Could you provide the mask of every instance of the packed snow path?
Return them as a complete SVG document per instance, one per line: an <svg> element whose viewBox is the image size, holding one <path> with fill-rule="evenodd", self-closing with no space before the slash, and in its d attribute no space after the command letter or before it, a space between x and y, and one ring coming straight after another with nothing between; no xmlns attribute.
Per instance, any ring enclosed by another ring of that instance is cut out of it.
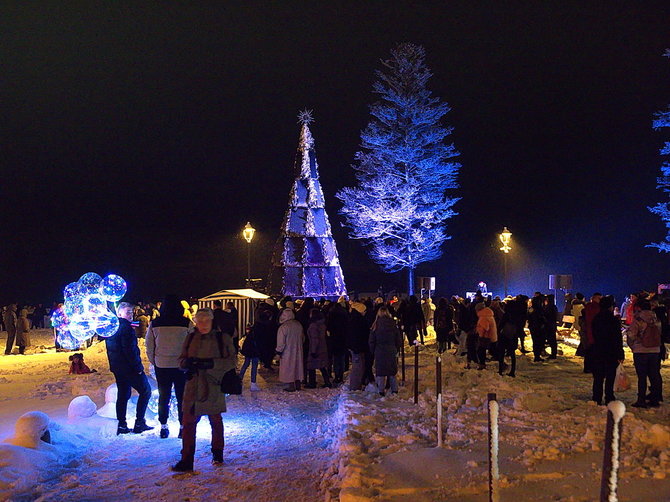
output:
<svg viewBox="0 0 670 502"><path fill-rule="evenodd" d="M259 370L258 381L262 391L251 393L248 389L250 373L246 374L244 395L228 397L228 412L224 414L225 438L224 465L215 467L211 463L209 422L205 416L199 424L194 474L175 474L169 469L180 457L181 440L177 438L178 424L171 422L171 438L158 438L158 429L139 435L114 436L116 421L97 417L97 428L86 423L87 419L68 424L67 407L73 396L87 394L101 407L106 386L114 381L109 372L103 343L84 351L86 363L100 372L90 375L68 375L68 353L43 352L22 356L3 357L0 361L0 441L11 434L17 417L28 410L42 410L67 430L84 435L77 462L54 471L52 478L35 482L28 491L0 492L0 500L8 495L10 500L71 501L105 500L110 501L146 500L177 501L186 500L257 501L284 500L312 502L337 495L336 481L338 421L333 418L340 397L337 390L317 389L291 393L284 392L276 380L276 371ZM129 411L128 418L132 426L134 415ZM149 419L150 425L157 425L157 421Z"/></svg>
<svg viewBox="0 0 670 502"><path fill-rule="evenodd" d="M44 500L86 500L92 497L109 501L148 500L274 500L279 492L284 500L311 501L323 499L325 486L321 481L333 461L329 418L333 409L334 398L332 391L313 391L289 394L274 386L259 393L245 392L246 396L229 398L229 412L224 415L226 445L224 466L212 466L209 442L209 425L205 417L200 421L194 474L176 475L169 470L170 465L178 461L181 444L173 429L173 437L161 439L154 432L141 435L129 435L102 441L88 452L81 469L44 487Z"/></svg>

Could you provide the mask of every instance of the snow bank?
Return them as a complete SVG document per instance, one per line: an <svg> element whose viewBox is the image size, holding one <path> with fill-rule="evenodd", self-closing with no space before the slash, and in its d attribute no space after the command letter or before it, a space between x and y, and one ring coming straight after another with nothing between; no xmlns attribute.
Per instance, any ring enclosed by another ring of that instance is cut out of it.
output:
<svg viewBox="0 0 670 502"><path fill-rule="evenodd" d="M14 435L0 444L0 499L5 500L11 496L21 495L39 489L39 485L62 474L64 469L76 467L84 447L88 442L83 436L52 422L46 414L34 410L23 415L16 422Z"/></svg>

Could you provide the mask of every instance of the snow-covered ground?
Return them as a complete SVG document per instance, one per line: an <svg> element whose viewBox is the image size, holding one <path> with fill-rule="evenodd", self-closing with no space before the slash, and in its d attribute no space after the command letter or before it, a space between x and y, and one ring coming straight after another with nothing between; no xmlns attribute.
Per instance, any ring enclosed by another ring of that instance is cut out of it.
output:
<svg viewBox="0 0 670 502"><path fill-rule="evenodd" d="M44 352L23 356L0 356L0 441L12 436L16 419L27 411L38 410L46 413L56 422L53 443L59 455L22 448L20 454L0 443L0 500L80 501L85 500L127 501L134 500L204 500L257 501L284 500L307 501L320 500L337 494L335 471L339 425L332 420L339 401L337 390L318 389L292 393L283 392L276 382L276 376L263 370L259 371L260 392L228 397L229 412L224 415L226 447L224 466L212 467L209 446L209 426L205 417L199 425L194 474L176 475L168 468L179 459L181 443L177 438L178 426L173 424L171 438L159 439L157 430L140 435L115 436L116 421L97 416L85 419L68 420L68 405L74 396L87 395L100 407L105 403L104 394L113 377L109 372L103 343L84 350L86 364L100 372L88 375L68 375L69 353ZM48 334L33 334L34 338L48 346ZM246 384L248 390L249 375L247 371Z"/></svg>
<svg viewBox="0 0 670 502"><path fill-rule="evenodd" d="M412 400L413 357L407 356L407 382L397 396L381 397L373 391L319 390L282 393L273 374L259 371L260 392L229 398L229 412L225 414L226 462L221 468L210 465L207 420L200 424L195 474L175 476L168 467L179 458L180 443L173 426L172 437L161 441L156 432L116 437L114 420L99 417L68 419L68 405L74 396L87 395L100 407L104 404L105 389L112 381L102 343L84 351L86 363L100 372L92 375L68 375L68 353L54 353L48 332L33 333L33 340L42 345L25 356L0 356L0 441L13 436L15 420L29 410L43 411L52 419L52 448L32 449L0 443L0 500L208 500L383 501L487 501L487 393L496 392L500 405L500 444L501 500L538 501L589 501L598 499L606 410L589 402L591 381L571 347L560 345L565 354L557 360L534 365L527 356L518 356L517 378L499 377L492 362L485 371L465 370L463 362L449 353L443 359L444 448L436 449L435 347L431 339L420 353L420 397L418 406ZM670 501L670 403L658 409L640 410L629 407L623 421L619 501ZM634 388L617 395L628 405L635 400L635 380L631 354L627 352L627 364ZM670 365L665 361L662 372L667 385Z"/></svg>
<svg viewBox="0 0 670 502"><path fill-rule="evenodd" d="M564 355L557 360L536 364L527 356L517 357L517 378L498 376L496 363L489 363L486 371L466 370L464 362L452 354L443 356L443 416L444 448L437 448L435 377L436 346L429 344L420 353L420 394L418 406L413 404L413 356L407 358L407 382L397 396L382 397L370 392L350 393L343 403L340 414L348 422L341 448L342 500L424 501L449 500L468 502L488 500L488 438L487 393L496 392L500 407L500 446L501 500L536 501L594 501L599 497L607 409L590 401L592 376L582 373L582 358L575 357L573 348L561 344ZM666 404L659 409L640 410L629 407L623 420L619 497L621 501L670 501L670 406ZM616 395L628 405L635 401L636 383L631 354L627 349L627 367L634 388ZM670 364L664 362L663 373L666 384L670 375Z"/></svg>

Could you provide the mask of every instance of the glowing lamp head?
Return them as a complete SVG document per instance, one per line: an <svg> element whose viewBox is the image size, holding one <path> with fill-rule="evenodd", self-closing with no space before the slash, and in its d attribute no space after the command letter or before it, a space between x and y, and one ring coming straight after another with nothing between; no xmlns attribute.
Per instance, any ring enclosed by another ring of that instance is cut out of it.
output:
<svg viewBox="0 0 670 502"><path fill-rule="evenodd" d="M244 228L242 233L245 240L249 243L251 243L255 233L255 230L251 225L248 221Z"/></svg>
<svg viewBox="0 0 670 502"><path fill-rule="evenodd" d="M509 253L511 251L511 247L510 245L512 233L506 228L505 226L499 237L502 244L502 247L499 249L505 253Z"/></svg>

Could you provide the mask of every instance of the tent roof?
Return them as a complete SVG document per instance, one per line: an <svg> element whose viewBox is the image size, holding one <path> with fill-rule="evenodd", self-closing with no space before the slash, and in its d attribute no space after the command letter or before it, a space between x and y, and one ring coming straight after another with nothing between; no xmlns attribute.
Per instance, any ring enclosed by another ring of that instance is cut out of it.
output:
<svg viewBox="0 0 670 502"><path fill-rule="evenodd" d="M258 299L262 300L270 297L252 289L232 289L230 290L222 290L200 299L200 301L222 300L235 299Z"/></svg>

